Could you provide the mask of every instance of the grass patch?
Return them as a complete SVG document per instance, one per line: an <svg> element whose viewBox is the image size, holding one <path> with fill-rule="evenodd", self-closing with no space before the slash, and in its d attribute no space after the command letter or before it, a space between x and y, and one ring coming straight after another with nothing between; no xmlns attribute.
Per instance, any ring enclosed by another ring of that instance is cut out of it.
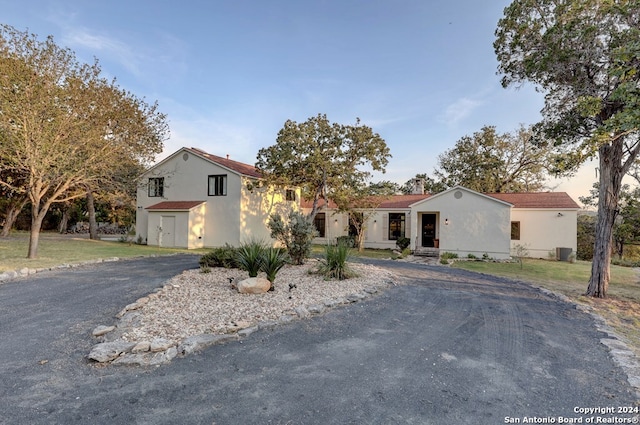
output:
<svg viewBox="0 0 640 425"><path fill-rule="evenodd" d="M358 257L378 259L394 259L399 257L389 249L373 249L367 248L360 252L356 249L352 249L351 256L354 257ZM326 247L328 245L316 245L318 244L312 246L311 253L313 257L320 257L324 256Z"/></svg>
<svg viewBox="0 0 640 425"><path fill-rule="evenodd" d="M23 268L49 268L57 265L79 263L90 260L111 258L115 257L126 258L154 255L165 255L180 252L187 253L203 253L207 250L189 250L177 248L163 248L117 242L92 240L86 238L69 235L60 235L56 233L42 233L39 242L39 259L27 259L29 236L27 232L16 232L7 238L0 238L0 272L11 270L19 270Z"/></svg>
<svg viewBox="0 0 640 425"><path fill-rule="evenodd" d="M529 259L523 259L522 267L517 263L477 262L458 262L451 266L468 270L525 281L539 287L563 294L575 302L593 308L594 312L604 318L608 325L615 329L618 334L626 338L631 348L640 356L640 273L635 269L613 265L611 267L611 278L608 290L608 299L596 299L584 296L586 291L591 271L591 262L579 261L574 263Z"/></svg>

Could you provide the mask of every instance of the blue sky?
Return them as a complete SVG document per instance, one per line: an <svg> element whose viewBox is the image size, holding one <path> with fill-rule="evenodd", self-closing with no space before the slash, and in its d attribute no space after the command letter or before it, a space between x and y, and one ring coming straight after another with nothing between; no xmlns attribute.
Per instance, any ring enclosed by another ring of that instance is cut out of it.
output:
<svg viewBox="0 0 640 425"><path fill-rule="evenodd" d="M543 97L530 85L519 88L502 89L492 46L496 25L509 0L267 0L203 1L129 0L93 1L81 0L0 0L1 22L43 37L51 34L59 45L69 47L85 63L98 57L105 76L116 78L119 85L150 102L158 101L161 111L168 115L172 137L166 142L163 157L183 146L198 147L210 153L253 164L258 150L274 144L278 132L288 118L300 122L324 112L333 123L352 124L358 117L386 140L392 155L386 174L374 178L403 183L418 173L432 174L439 154L453 147L456 141L486 125L495 125L499 132L510 132L539 120ZM549 182L557 190L567 191L575 198L586 194L595 178L593 162L574 178Z"/></svg>

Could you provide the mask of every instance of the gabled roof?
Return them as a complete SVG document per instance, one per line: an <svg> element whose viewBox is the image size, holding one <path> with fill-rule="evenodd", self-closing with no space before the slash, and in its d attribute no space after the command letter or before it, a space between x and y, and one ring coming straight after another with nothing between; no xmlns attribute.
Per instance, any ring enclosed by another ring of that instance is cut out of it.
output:
<svg viewBox="0 0 640 425"><path fill-rule="evenodd" d="M505 205L512 206L508 201L500 200L502 199L492 197L486 194L478 192L468 188L458 185L450 188L436 194L428 198L429 200L434 199L438 197L444 196L449 193L459 191L464 191L473 194L482 198L488 199L493 202L500 203ZM419 200L410 205L413 206L425 200Z"/></svg>
<svg viewBox="0 0 640 425"><path fill-rule="evenodd" d="M436 197L448 192L456 190L465 190L487 198L491 198L498 202L511 205L515 208L524 209L580 209L577 203L565 192L545 192L513 193L481 193L470 190L461 186L457 186L434 195L427 194L397 195L393 195L388 199L381 203L378 209L399 209L408 208L422 201ZM301 208L312 208L312 201L301 200ZM330 200L329 208L333 209L337 208L334 202ZM317 205L322 208L326 203L321 199Z"/></svg>
<svg viewBox="0 0 640 425"><path fill-rule="evenodd" d="M579 205L565 192L526 192L521 193L487 193L488 196L510 203L516 208L526 209L528 208L535 209L539 209L543 208L548 209L580 209Z"/></svg>
<svg viewBox="0 0 640 425"><path fill-rule="evenodd" d="M254 166L229 159L210 154L197 148L184 148L183 149L208 160L223 167L249 177L258 178L262 177L261 173Z"/></svg>
<svg viewBox="0 0 640 425"><path fill-rule="evenodd" d="M154 210L177 211L187 211L195 207L204 203L206 201L164 201L157 204L152 205L146 208L148 210Z"/></svg>

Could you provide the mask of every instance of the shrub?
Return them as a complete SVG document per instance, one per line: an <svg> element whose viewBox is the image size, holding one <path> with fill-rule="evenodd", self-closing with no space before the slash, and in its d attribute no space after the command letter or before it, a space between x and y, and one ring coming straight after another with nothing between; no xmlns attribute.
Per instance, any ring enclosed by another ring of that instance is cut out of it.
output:
<svg viewBox="0 0 640 425"><path fill-rule="evenodd" d="M458 258L458 254L456 253L448 252L444 252L440 255L441 259L456 259Z"/></svg>
<svg viewBox="0 0 640 425"><path fill-rule="evenodd" d="M407 247L403 249L401 254L403 258L408 256L411 255L412 252L410 248Z"/></svg>
<svg viewBox="0 0 640 425"><path fill-rule="evenodd" d="M236 259L236 248L226 244L222 247L215 248L210 252L202 256L199 261L200 267L214 267L235 268L239 268L239 265Z"/></svg>
<svg viewBox="0 0 640 425"><path fill-rule="evenodd" d="M280 248L274 248L272 247L264 250L261 270L266 273L267 278L271 283L273 289L273 284L275 280L277 273L287 264L288 260L288 255L286 251Z"/></svg>
<svg viewBox="0 0 640 425"><path fill-rule="evenodd" d="M312 242L313 239L317 234L314 224L307 219L303 214L297 211L291 211L288 216L288 223L285 223L282 217L278 214L272 214L269 219L268 226L271 232L271 237L281 242L286 248L293 263L299 265L303 264L305 259L310 255Z"/></svg>
<svg viewBox="0 0 640 425"><path fill-rule="evenodd" d="M469 253L467 256L467 258L472 260L476 260L478 257L473 254Z"/></svg>
<svg viewBox="0 0 640 425"><path fill-rule="evenodd" d="M357 275L352 271L348 265L347 261L351 252L351 247L344 244L338 244L336 245L327 245L325 248L325 258L321 260L318 272L328 279L334 278L340 280L348 279Z"/></svg>
<svg viewBox="0 0 640 425"><path fill-rule="evenodd" d="M401 237L397 239L396 244L398 248L402 251L403 251L409 247L411 241L410 238L405 237Z"/></svg>
<svg viewBox="0 0 640 425"><path fill-rule="evenodd" d="M440 263L444 265L448 265L449 263L448 259L444 258L441 258L440 261Z"/></svg>
<svg viewBox="0 0 640 425"><path fill-rule="evenodd" d="M267 248L263 242L253 240L243 244L238 249L236 255L236 259L239 265L239 268L248 272L249 277L257 277L258 274L262 267L264 256L264 252Z"/></svg>

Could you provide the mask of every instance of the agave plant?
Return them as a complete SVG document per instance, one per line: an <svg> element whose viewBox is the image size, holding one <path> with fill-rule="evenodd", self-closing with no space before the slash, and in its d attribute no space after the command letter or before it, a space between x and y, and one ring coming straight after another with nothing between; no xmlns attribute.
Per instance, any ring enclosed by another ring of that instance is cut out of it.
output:
<svg viewBox="0 0 640 425"><path fill-rule="evenodd" d="M355 277L356 273L351 270L347 262L351 252L351 248L346 243L339 243L336 245L327 245L325 249L325 257L322 261L318 271L328 279L334 278L340 280L347 279L351 277Z"/></svg>
<svg viewBox="0 0 640 425"><path fill-rule="evenodd" d="M236 259L240 269L247 271L250 277L256 277L261 269L264 258L263 254L266 249L264 242L254 240L243 244L237 249Z"/></svg>
<svg viewBox="0 0 640 425"><path fill-rule="evenodd" d="M289 261L289 257L286 250L279 248L275 248L271 247L263 251L263 258L261 270L266 273L267 279L271 282L272 288L277 274Z"/></svg>

